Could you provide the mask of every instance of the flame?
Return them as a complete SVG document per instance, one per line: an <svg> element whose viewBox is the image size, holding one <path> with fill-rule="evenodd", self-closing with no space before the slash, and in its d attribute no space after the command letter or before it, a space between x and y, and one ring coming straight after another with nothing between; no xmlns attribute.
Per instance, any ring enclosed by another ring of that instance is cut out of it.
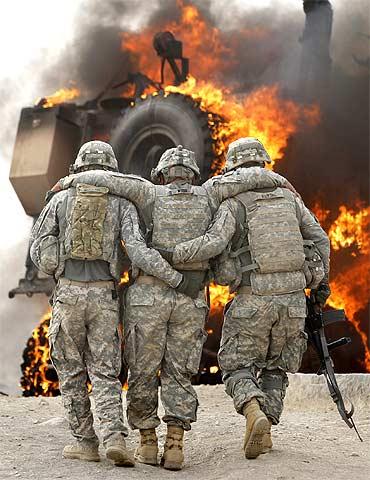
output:
<svg viewBox="0 0 370 480"><path fill-rule="evenodd" d="M190 96L199 104L200 108L208 113L208 122L214 142L214 149L216 158L212 170L216 174L223 169L227 144L241 137L251 136L259 139L265 146L272 160L271 167L282 158L289 139L299 129L299 125L303 122L312 126L318 123L320 118L320 111L318 105L302 106L290 100L282 98L277 85L259 87L245 96L235 96L228 88L220 87L209 81L198 81L190 75L188 81L179 86L165 86L165 93L179 93Z"/></svg>
<svg viewBox="0 0 370 480"><path fill-rule="evenodd" d="M370 252L370 238L369 234L370 218L370 207L358 208L357 212L353 209L349 208L342 204L339 208L339 215L329 229L329 236L333 250L338 250L341 248L346 248L355 245L360 253L367 254Z"/></svg>
<svg viewBox="0 0 370 480"><path fill-rule="evenodd" d="M360 256L344 271L339 274L330 283L332 293L328 300L328 305L334 308L345 309L346 316L353 325L360 336L365 352L365 356L363 364L367 372L370 372L370 352L367 337L365 333L362 329L358 313L365 308L370 296L370 264L368 259L363 260Z"/></svg>
<svg viewBox="0 0 370 480"><path fill-rule="evenodd" d="M128 284L129 280L130 280L129 276L129 272L127 271L125 272L124 272L120 280L119 285L121 286L127 284Z"/></svg>
<svg viewBox="0 0 370 480"><path fill-rule="evenodd" d="M238 83L225 87L225 79L229 71L236 69L239 61L237 45L244 43L253 49L251 42L258 42L264 37L273 35L270 30L260 27L250 29L242 28L235 32L224 32L212 25L203 16L200 10L194 5L178 0L179 16L177 20L144 28L141 32L126 32L121 34L122 40L121 46L124 51L129 52L138 69L153 79L158 76L159 60L152 46L152 38L159 30L172 32L184 44L184 56L190 57L192 75L180 86L164 85L165 94L178 93L192 97L208 115L208 122L214 142L215 159L211 170L216 174L220 172L224 163L227 144L240 137L251 136L259 138L264 144L272 159L272 166L278 160L282 158L290 136L296 132L302 122L309 125L316 125L320 118L319 105L303 106L291 100L282 98L277 85L258 88L247 95L237 95L231 92L238 89ZM146 95L152 93L147 90Z"/></svg>
<svg viewBox="0 0 370 480"><path fill-rule="evenodd" d="M62 103L67 102L76 98L80 96L80 90L75 87L70 88L61 88L51 95L46 97L41 100L43 108L49 108Z"/></svg>
<svg viewBox="0 0 370 480"><path fill-rule="evenodd" d="M209 286L210 301L211 309L211 314L218 310L219 311L223 309L227 302L228 302L234 298L235 294L231 294L229 291L229 287L216 284L216 283L212 282Z"/></svg>
<svg viewBox="0 0 370 480"><path fill-rule="evenodd" d="M42 317L39 325L33 331L31 337L28 341L24 354L24 362L22 366L23 375L21 379L21 386L26 397L30 395L37 396L41 395L49 397L59 395L59 384L55 374L50 375L50 372L54 373L49 357L49 346L47 337L49 325L51 317L51 309Z"/></svg>
<svg viewBox="0 0 370 480"><path fill-rule="evenodd" d="M262 38L268 36L270 32L266 28L260 27L248 28L242 27L236 32L224 32L209 23L203 16L200 10L194 5L186 3L182 0L177 0L176 4L179 11L178 19L170 22L164 22L149 26L138 32L125 32L121 34L121 46L122 50L130 53L130 57L134 60L137 70L141 71L153 79L158 79L158 71L159 59L152 46L153 36L159 31L171 31L175 37L183 42L183 55L191 60L191 70L197 78L207 78L218 79L224 74L237 66L238 62L236 45L250 41L258 42Z"/></svg>
<svg viewBox="0 0 370 480"><path fill-rule="evenodd" d="M312 207L311 210L314 214L319 222L321 226L325 226L330 214L330 210L323 207L319 202L320 201L316 201Z"/></svg>
<svg viewBox="0 0 370 480"><path fill-rule="evenodd" d="M370 274L370 265L368 257L370 249L370 236L369 232L370 216L370 207L365 207L359 200L353 208L343 205L339 206L339 212L333 223L329 222L332 211L323 207L317 201L312 209L320 222L328 226L328 234L332 249L332 256L335 260L335 252L345 254L347 249L350 256L348 265L330 281L331 293L327 303L331 307L345 310L347 319L352 323L359 335L363 345L365 353L363 364L366 371L370 372L370 353L367 336L362 328L359 313L367 306L370 296L369 280Z"/></svg>

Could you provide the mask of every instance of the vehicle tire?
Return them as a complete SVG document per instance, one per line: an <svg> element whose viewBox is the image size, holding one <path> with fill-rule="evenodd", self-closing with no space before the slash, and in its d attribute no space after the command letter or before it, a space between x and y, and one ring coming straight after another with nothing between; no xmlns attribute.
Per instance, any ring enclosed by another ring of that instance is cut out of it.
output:
<svg viewBox="0 0 370 480"><path fill-rule="evenodd" d="M150 178L150 171L158 162L160 157L165 150L180 144L195 152L203 182L208 178L213 157L213 143L208 123L207 113L201 110L199 106L191 97L176 93L167 95L160 93L158 95L150 96L144 99L138 99L134 105L128 108L112 133L111 142L117 156L121 172L135 174Z"/></svg>

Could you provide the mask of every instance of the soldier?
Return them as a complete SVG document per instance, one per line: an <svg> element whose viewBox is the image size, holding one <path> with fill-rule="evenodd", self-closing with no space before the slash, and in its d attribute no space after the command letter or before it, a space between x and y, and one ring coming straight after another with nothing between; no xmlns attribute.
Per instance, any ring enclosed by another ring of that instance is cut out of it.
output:
<svg viewBox="0 0 370 480"><path fill-rule="evenodd" d="M153 277L141 272L136 281L127 292L124 324L125 330L125 356L130 370L127 397L127 414L131 428L140 430L140 445L136 452L138 462L157 465L158 443L155 429L160 423L157 413L158 401L159 371L161 384L161 398L165 413L163 421L167 423L167 435L161 462L166 469L179 470L183 464L183 432L191 429L190 424L195 421L198 403L196 394L191 384L191 377L198 371L203 344L206 338L204 323L207 310L203 288L206 282L209 265L208 260L200 262L177 263L172 265L183 274L183 279L176 289ZM113 174L97 177L92 171L65 178L56 188L66 188L79 182L109 187L110 192L127 198L137 205L146 225L148 241L165 255L178 243L195 238L205 233L221 201L229 196L257 186L273 187L288 184L286 180L276 174L257 168L211 179L201 186L193 185L199 177L199 170L193 152L180 146L165 151L157 166L152 172L152 180L161 185L155 185L139 177Z"/></svg>
<svg viewBox="0 0 370 480"><path fill-rule="evenodd" d="M272 450L271 425L278 425L283 407L283 401L288 383L287 372L297 373L306 347L307 336L304 330L306 311L304 288L309 286L316 303L323 305L331 293L328 285L329 265L329 240L322 228L300 198L287 189L278 187L258 189L240 194L222 203L210 228L205 235L176 246L173 255L172 263L191 262L201 262L220 254L216 270L218 283L231 284L237 295L226 310L219 356L219 362L227 392L233 399L236 411L246 417L246 428L244 448L246 458L256 458L259 454ZM227 155L226 171L245 170L258 165L262 168L271 161L261 142L253 138L242 138L230 144ZM306 261L304 247L308 253Z"/></svg>
<svg viewBox="0 0 370 480"><path fill-rule="evenodd" d="M134 466L134 460L126 449L125 440L127 429L124 425L121 394L121 385L118 377L121 365L121 345L119 323L119 304L116 287L122 275L124 252L121 245L121 240L134 266L151 275L157 275L164 284L176 287L183 277L167 263L156 250L148 248L140 231L136 208L126 200L110 195L107 188L79 184L75 187L56 194L42 211L33 229L31 237L31 257L36 266L45 273L54 276L57 282L53 297L52 317L49 330L50 353L59 378L62 398L70 428L77 442L64 448L62 457L92 461L99 461L98 438L95 432L86 382L88 375L92 383L97 415L99 419L102 438L107 457L117 465ZM83 144L73 166L75 172L92 170L96 176L104 170L117 172L118 164L111 146L105 142L94 141Z"/></svg>

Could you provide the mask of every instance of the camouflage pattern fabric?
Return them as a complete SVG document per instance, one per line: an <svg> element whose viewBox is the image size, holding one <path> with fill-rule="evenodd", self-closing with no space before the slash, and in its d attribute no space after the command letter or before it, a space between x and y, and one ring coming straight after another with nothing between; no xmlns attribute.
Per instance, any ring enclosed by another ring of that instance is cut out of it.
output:
<svg viewBox="0 0 370 480"><path fill-rule="evenodd" d="M87 373L92 381L97 413L100 423L103 441L114 440L127 435L127 430L123 423L121 399L121 387L118 377L120 370L121 347L117 328L119 320L118 303L112 296L113 280L110 288L103 288L88 282L78 285L72 285L65 277L65 246L71 215L69 207L70 194L67 190L55 195L42 211L32 231L30 255L36 266L45 271L44 266L60 280L54 294L54 303L49 335L52 360L56 368L61 386L62 398L73 435L79 440L88 440L97 443L86 385ZM182 281L182 275L171 267L156 250L148 248L140 229L136 208L126 200L109 195L107 210L104 223L105 253L112 279L119 280L122 274L124 253L122 242L134 268L156 276L174 288ZM94 269L95 260L91 260L89 271L95 275L102 270L100 264Z"/></svg>
<svg viewBox="0 0 370 480"><path fill-rule="evenodd" d="M123 272L124 253L121 243L121 239L134 268L139 268L148 274L156 276L165 282L176 288L182 278L181 274L171 267L154 248L148 248L140 228L137 210L134 205L124 199L108 195L109 201L104 226L104 244L105 258L109 264L110 273L115 280L119 281ZM70 212L68 208L70 200L69 191L62 191L54 196L49 203L45 206L31 232L31 245L30 252L33 263L44 273L53 274L58 278L64 274L66 255L65 243L70 243L70 232L69 223Z"/></svg>
<svg viewBox="0 0 370 480"><path fill-rule="evenodd" d="M132 175L124 175L119 173L97 170L93 170L70 175L65 177L58 182L57 188L67 189L72 186L76 187L78 183L90 184L98 186L108 187L111 194L123 197L133 202L140 211L153 203L155 199L156 193L161 186L155 185L141 177ZM280 186L294 190L294 189L288 180L274 172L258 167L252 167L250 168L240 168L221 176L216 176L211 178L202 184L202 189L206 190L209 202L213 209L217 209L222 201L245 191L257 188L271 188Z"/></svg>
<svg viewBox="0 0 370 480"><path fill-rule="evenodd" d="M130 427L134 429L156 428L160 422L157 411L158 405L158 388L161 383L161 400L165 411L164 422L171 425L178 425L189 431L191 422L195 422L198 403L196 392L191 384L191 377L198 372L203 344L207 335L203 328L207 309L203 291L195 300L163 285L143 285L135 284L128 289L124 319L125 345L124 356L129 368L127 400L127 414Z"/></svg>
<svg viewBox="0 0 370 480"><path fill-rule="evenodd" d="M119 330L119 309L118 300L113 300L111 288L57 284L54 294L52 316L49 331L50 354L59 378L62 398L72 435L79 441L86 440L99 443L93 425L93 418L90 408L90 401L86 384L88 374L92 384L97 416L100 422L100 429L103 442L127 436L127 429L124 424L121 397L121 385L118 379L121 365L121 342Z"/></svg>
<svg viewBox="0 0 370 480"><path fill-rule="evenodd" d="M306 307L304 291L282 295L261 296L250 294L238 294L231 304L225 316L219 355L219 363L222 370L227 393L233 398L236 411L242 414L244 405L254 397L258 398L266 415L271 419L274 424L278 424L283 407L283 400L288 383L285 372L295 373L299 369L302 357L307 345L307 336L304 330Z"/></svg>

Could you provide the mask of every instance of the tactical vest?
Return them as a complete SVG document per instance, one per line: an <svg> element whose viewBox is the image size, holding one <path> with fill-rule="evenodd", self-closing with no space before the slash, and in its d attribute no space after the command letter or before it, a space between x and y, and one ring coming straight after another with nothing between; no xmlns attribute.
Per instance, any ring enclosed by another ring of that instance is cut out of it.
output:
<svg viewBox="0 0 370 480"><path fill-rule="evenodd" d="M233 240L233 249L230 256L238 260L242 277L241 285L251 285L253 293L260 295L269 295L290 293L304 289L306 285L304 270L305 257L302 238L297 217L294 195L286 189L277 188L271 191L251 191L240 194L235 197L239 205L237 212L237 222L239 226Z"/></svg>
<svg viewBox="0 0 370 480"><path fill-rule="evenodd" d="M69 188L65 215L60 225L60 261L64 263L66 259L88 260L86 261L103 260L108 262L112 276L119 281L122 270L122 264L123 254L120 247L120 199L108 194L108 188L84 184L78 184L76 188Z"/></svg>
<svg viewBox="0 0 370 480"><path fill-rule="evenodd" d="M212 208L209 203L207 192L203 187L186 184L171 184L163 186L157 186L154 204L151 206L152 212L151 245L156 248L172 249L178 244L195 238L205 234L211 222L213 214ZM207 261L202 262L198 262L174 265L175 268L182 270L207 270L209 265Z"/></svg>

